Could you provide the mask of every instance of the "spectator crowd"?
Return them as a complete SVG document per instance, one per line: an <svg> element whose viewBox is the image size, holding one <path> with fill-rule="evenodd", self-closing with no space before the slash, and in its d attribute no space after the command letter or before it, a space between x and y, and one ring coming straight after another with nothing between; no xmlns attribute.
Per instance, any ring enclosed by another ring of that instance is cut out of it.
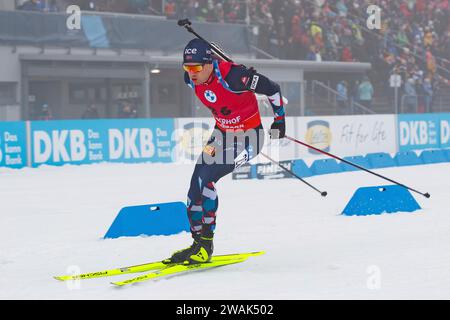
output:
<svg viewBox="0 0 450 320"><path fill-rule="evenodd" d="M392 74L400 74L402 81L403 96L399 102L411 111L431 111L435 93L442 89L448 91L450 75L450 12L448 0L400 0L396 1L378 0L293 0L287 1L265 0L249 0L250 21L259 27L258 47L278 58L318 61L371 62L374 67L369 79L386 92L392 92L389 87L389 79ZM372 30L367 27L369 16L367 9L369 5L376 5L380 8L381 28ZM345 92L342 82L337 91Z"/></svg>
<svg viewBox="0 0 450 320"><path fill-rule="evenodd" d="M422 101L415 100L415 104L429 110L432 104L433 96L440 88L448 89L450 82L450 0L256 0L83 0L27 0L18 8L27 10L56 11L61 10L68 2L79 5L84 10L108 11L165 15L169 19L188 18L198 21L218 23L241 23L254 27L258 48L277 58L286 59L321 61L370 62L374 67L369 80L389 90L389 79L392 74L399 74L402 79L402 89L406 96L421 96ZM381 29L370 30L366 24L369 17L367 10L368 5L377 5L381 10Z"/></svg>

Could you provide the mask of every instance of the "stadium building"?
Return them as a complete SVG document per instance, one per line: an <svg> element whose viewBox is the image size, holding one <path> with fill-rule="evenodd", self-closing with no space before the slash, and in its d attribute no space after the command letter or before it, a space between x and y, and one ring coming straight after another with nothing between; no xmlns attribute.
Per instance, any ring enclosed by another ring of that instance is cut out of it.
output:
<svg viewBox="0 0 450 320"><path fill-rule="evenodd" d="M94 104L100 118L120 118L125 114L120 112L125 104L134 110L133 117L196 117L208 115L208 110L200 106L184 84L181 66L181 50L191 38L177 26L169 4L181 7L183 1L150 1L143 11L131 5L127 7L102 6L103 2L75 1L38 1L34 8L30 2L16 1L15 5L3 0L0 9L0 59L2 66L0 82L0 119L9 121L39 119L43 106L50 110L52 119L81 119L88 106ZM311 56L304 46L297 46L298 52L306 51L303 58L293 60L292 47L281 46L281 39L267 38L266 25L249 14L249 3L240 1L246 19L229 18L220 22L211 22L191 12L197 30L207 38L223 47L237 61L270 76L281 84L283 93L289 101L287 111L294 116L343 114L339 106L342 100L342 82L345 82L345 99L348 109L344 114L372 114L395 113L397 108L423 112L426 104L431 107L423 92L416 88L416 97L411 97L402 86L397 93L398 107L394 102L394 89L389 88L389 78L379 81L379 64L368 59L357 60L331 59L327 47L325 28L311 21L302 27L310 38L309 43L325 42L319 56ZM445 93L445 85L442 81L433 94L433 111L445 111L448 107L448 97ZM375 90L370 105L359 99L358 90L364 79L368 79ZM79 15L67 9L72 2L83 9ZM437 74L447 75L443 57ZM262 114L270 114L267 104L261 97ZM358 42L357 32L349 41ZM107 12L108 8L124 12ZM365 34L367 30L360 26L359 30Z"/></svg>

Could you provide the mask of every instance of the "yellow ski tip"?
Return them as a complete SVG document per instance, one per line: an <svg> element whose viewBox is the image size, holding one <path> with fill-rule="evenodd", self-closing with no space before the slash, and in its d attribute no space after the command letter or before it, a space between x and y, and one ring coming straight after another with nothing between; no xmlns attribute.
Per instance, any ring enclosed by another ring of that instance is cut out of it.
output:
<svg viewBox="0 0 450 320"><path fill-rule="evenodd" d="M131 285L135 283L130 283L126 281L122 282L110 282L110 284L114 286L119 288L124 287L127 285Z"/></svg>
<svg viewBox="0 0 450 320"><path fill-rule="evenodd" d="M116 286L117 287L121 287L125 285L120 283L116 282L118 283L114 282L110 282L110 284Z"/></svg>
<svg viewBox="0 0 450 320"><path fill-rule="evenodd" d="M250 254L250 256L260 256L266 254L266 252L265 251L261 251L259 252L255 252Z"/></svg>
<svg viewBox="0 0 450 320"><path fill-rule="evenodd" d="M67 275L63 276L54 276L53 278L59 281L65 282L66 281L77 280L81 280L78 275L73 275L75 276L70 275Z"/></svg>
<svg viewBox="0 0 450 320"><path fill-rule="evenodd" d="M237 256L238 260L239 258L243 258L248 259L246 258L261 256L267 253L263 251L256 251L258 252L253 252L238 254Z"/></svg>

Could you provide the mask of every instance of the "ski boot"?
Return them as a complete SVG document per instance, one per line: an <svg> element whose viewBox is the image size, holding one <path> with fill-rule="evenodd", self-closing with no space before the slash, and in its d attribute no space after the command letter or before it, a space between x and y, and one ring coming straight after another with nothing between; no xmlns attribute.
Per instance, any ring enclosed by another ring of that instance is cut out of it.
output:
<svg viewBox="0 0 450 320"><path fill-rule="evenodd" d="M198 241L194 246L191 251L191 253L187 260L187 263L194 264L207 263L211 261L214 248L213 245L213 233L209 233L205 234L202 234Z"/></svg>
<svg viewBox="0 0 450 320"><path fill-rule="evenodd" d="M162 261L165 264L172 264L183 263L188 260L191 255L192 255L200 240L201 236L200 234L194 234L193 232L192 237L194 240L193 244L189 247L188 248L177 251L169 258Z"/></svg>

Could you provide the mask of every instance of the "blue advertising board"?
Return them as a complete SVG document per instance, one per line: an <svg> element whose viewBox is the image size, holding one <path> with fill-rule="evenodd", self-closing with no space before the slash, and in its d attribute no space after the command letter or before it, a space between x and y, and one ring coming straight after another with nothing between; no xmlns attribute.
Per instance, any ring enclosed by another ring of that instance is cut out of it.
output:
<svg viewBox="0 0 450 320"><path fill-rule="evenodd" d="M174 143L170 138L174 129L173 119L131 119L129 120L111 120L57 121L39 121L31 122L31 144L32 166L36 167L43 164L52 165L77 164L87 164L101 162L116 162L127 163L150 162L172 162L171 156Z"/></svg>
<svg viewBox="0 0 450 320"><path fill-rule="evenodd" d="M441 148L450 148L450 113L444 113L446 114L441 114L440 119L440 138Z"/></svg>
<svg viewBox="0 0 450 320"><path fill-rule="evenodd" d="M416 114L412 115L398 115L398 141L399 151L402 152L412 150L428 149L448 147L449 145L449 133L448 125L450 114Z"/></svg>
<svg viewBox="0 0 450 320"><path fill-rule="evenodd" d="M25 122L0 122L0 167L21 168L27 165L27 150L26 133Z"/></svg>

